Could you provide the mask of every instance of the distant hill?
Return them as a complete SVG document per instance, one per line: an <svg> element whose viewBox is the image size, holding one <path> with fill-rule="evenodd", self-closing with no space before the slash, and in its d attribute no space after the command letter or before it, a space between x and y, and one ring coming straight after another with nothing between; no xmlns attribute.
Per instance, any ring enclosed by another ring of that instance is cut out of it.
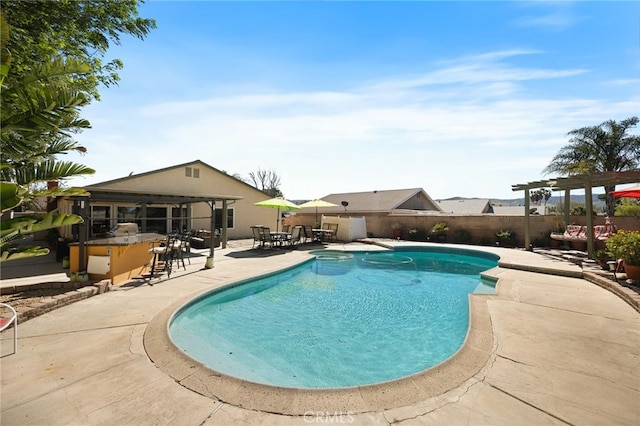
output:
<svg viewBox="0 0 640 426"><path fill-rule="evenodd" d="M507 199L490 198L491 203L495 205L506 205L519 206L524 205L524 197L519 198ZM599 198L600 195L604 198L604 193L602 194L593 194L593 203L595 207L605 207L605 204L604 200ZM553 196L546 203L549 207L564 202L564 196ZM585 204L585 195L571 195L571 202ZM466 197L453 197L446 200L450 200L481 199L477 197L468 198ZM544 201L540 204L544 206Z"/></svg>

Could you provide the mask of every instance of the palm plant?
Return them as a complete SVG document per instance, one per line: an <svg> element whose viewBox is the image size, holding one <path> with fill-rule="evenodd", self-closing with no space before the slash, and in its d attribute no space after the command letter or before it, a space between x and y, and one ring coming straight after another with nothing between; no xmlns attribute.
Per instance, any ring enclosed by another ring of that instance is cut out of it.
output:
<svg viewBox="0 0 640 426"><path fill-rule="evenodd" d="M640 136L628 134L629 129L635 127L639 121L638 117L631 117L619 122L608 120L599 125L572 130L568 134L571 138L568 145L560 149L551 162L543 171L546 174L557 172L563 175L574 175L592 172L611 172L635 170L640 164ZM615 201L611 193L615 190L615 186L605 186L607 214L613 217L615 206Z"/></svg>
<svg viewBox="0 0 640 426"><path fill-rule="evenodd" d="M2 55L0 73L2 88L0 95L1 114L0 119L0 190L2 213L9 211L32 199L43 196L76 195L86 194L84 190L76 188L64 188L44 189L42 183L49 181L56 181L82 174L93 174L94 170L78 163L57 161L56 156L70 151L85 152L85 148L73 141L70 135L90 126L89 122L79 117L79 108L89 103L82 93L69 88L69 76L86 71L87 67L77 61L55 58L40 65L10 84L6 84L4 79L9 71L10 56L6 46L8 35L6 21L2 19L2 44L0 48ZM13 247L11 243L28 233L83 222L81 216L49 213L41 215L30 215L0 221L0 262L30 256L47 254L49 250L36 247Z"/></svg>

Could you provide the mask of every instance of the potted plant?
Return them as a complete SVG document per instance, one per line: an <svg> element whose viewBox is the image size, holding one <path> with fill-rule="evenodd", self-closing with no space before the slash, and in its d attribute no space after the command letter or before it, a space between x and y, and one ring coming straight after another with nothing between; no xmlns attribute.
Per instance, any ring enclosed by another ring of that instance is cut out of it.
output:
<svg viewBox="0 0 640 426"><path fill-rule="evenodd" d="M548 246L552 248L556 248L561 246L563 242L557 239L551 238L551 235L560 232L561 227L558 227L558 231L548 230L545 234L543 238L545 238L548 243ZM564 233L564 229L562 229L561 233Z"/></svg>
<svg viewBox="0 0 640 426"><path fill-rule="evenodd" d="M612 259L609 252L605 249L600 249L595 251L593 255L593 259L598 263L603 270L609 270L608 262Z"/></svg>
<svg viewBox="0 0 640 426"><path fill-rule="evenodd" d="M640 231L630 231L620 230L609 237L606 242L606 247L608 251L614 259L622 259L628 279L640 280Z"/></svg>
<svg viewBox="0 0 640 426"><path fill-rule="evenodd" d="M400 223L396 222L392 224L393 236L394 239L401 239L402 237L402 226Z"/></svg>
<svg viewBox="0 0 640 426"><path fill-rule="evenodd" d="M445 242L446 240L446 234L449 228L447 227L446 223L442 222L437 222L439 223L435 223L431 229L431 234L434 235L435 239L440 242Z"/></svg>

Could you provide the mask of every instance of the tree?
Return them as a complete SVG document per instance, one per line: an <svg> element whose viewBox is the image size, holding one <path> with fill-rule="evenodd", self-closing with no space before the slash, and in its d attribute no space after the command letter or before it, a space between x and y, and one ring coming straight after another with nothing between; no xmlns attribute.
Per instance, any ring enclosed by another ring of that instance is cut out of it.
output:
<svg viewBox="0 0 640 426"><path fill-rule="evenodd" d="M640 136L628 134L629 129L634 128L639 122L638 117L631 117L618 123L613 120L606 121L597 126L585 127L573 130L567 134L570 136L569 144L561 149L554 157L548 166L544 169L543 173L548 174L556 172L562 175L575 175L593 172L606 172L627 171L637 169L640 163ZM605 186L607 214L613 216L615 208L615 200L611 194L615 189L615 185Z"/></svg>
<svg viewBox="0 0 640 426"><path fill-rule="evenodd" d="M90 1L60 0L53 2L15 0L2 3L0 60L1 104L0 146L2 154L0 164L0 198L3 214L38 197L87 194L83 189L57 187L49 189L45 182L63 180L68 177L94 173L93 169L71 162L58 161L57 156L73 151L85 153L86 149L74 140L72 135L90 126L89 122L80 117L79 110L93 99L99 99L98 86L102 84L108 87L119 80L117 72L123 66L121 60L115 59L103 65L102 60L111 44L120 44L120 37L127 34L143 39L155 25L155 21L137 17L138 0L110 0ZM45 254L49 251L38 247L16 247L11 243L28 233L82 222L80 216L48 213L44 215L29 215L0 221L0 261Z"/></svg>
<svg viewBox="0 0 640 426"><path fill-rule="evenodd" d="M278 197L282 196L282 192L280 191L279 187L281 183L280 177L274 171L270 170L269 171L260 169L255 173L253 172L249 173L249 177L255 187L260 190L268 194L272 197Z"/></svg>
<svg viewBox="0 0 640 426"><path fill-rule="evenodd" d="M157 25L154 20L139 17L137 9L141 1L135 0L87 0L83 1L71 0L43 1L11 0L2 2L2 11L11 27L11 32L8 48L12 55L12 73L7 80L20 79L32 70L33 66L42 63L43 58L60 57L64 60L73 59L88 66L90 72L70 77L74 89L83 93L90 99L99 99L98 86L102 84L107 87L118 83L119 79L117 71L123 67L123 62L115 58L103 64L103 59L110 46L121 44L121 36L128 35L142 39Z"/></svg>
<svg viewBox="0 0 640 426"><path fill-rule="evenodd" d="M540 202L544 199L545 203L545 207L547 202L550 198L552 193L549 189L545 189L541 188L537 190L532 192L530 196L531 201L535 204L540 204Z"/></svg>
<svg viewBox="0 0 640 426"><path fill-rule="evenodd" d="M618 204L615 209L615 216L631 216L640 217L640 200L627 198L621 198Z"/></svg>
<svg viewBox="0 0 640 426"><path fill-rule="evenodd" d="M79 117L79 109L88 103L87 97L80 92L69 87L68 77L85 72L89 69L84 65L73 60L64 61L58 58L33 67L32 73L22 75L21 79L6 80L0 95L0 106L2 113L0 119L0 149L2 153L0 164L0 176L2 180L16 183L20 185L29 185L35 181L57 180L74 175L94 172L83 166L68 162L59 162L55 160L57 155L73 151L83 153L87 150L72 139L72 135L90 126L89 122Z"/></svg>
<svg viewBox="0 0 640 426"><path fill-rule="evenodd" d="M236 173L232 174L228 172L225 170L220 170L224 173L240 181L245 182L245 179L239 174L241 173Z"/></svg>
<svg viewBox="0 0 640 426"><path fill-rule="evenodd" d="M7 50L8 28L4 16L0 19L2 26L0 49L2 53L0 79L2 90L0 94L0 151L2 155L0 162L0 202L4 220L0 221L0 262L31 256L48 254L48 250L37 247L16 247L11 243L29 233L82 222L82 218L75 215L58 214L28 215L6 219L4 213L14 209L29 201L42 196L74 195L85 194L84 190L73 188L60 188L48 189L42 184L52 180L58 180L81 174L92 174L94 170L76 163L56 161L56 155L63 154L71 150L84 151L70 136L74 133L88 127L90 123L79 118L79 108L88 102L85 95L71 87L69 76L87 71L88 67L71 59L65 61L59 58L34 65L29 73L23 73L20 78L8 79L12 57Z"/></svg>
<svg viewBox="0 0 640 426"><path fill-rule="evenodd" d="M552 192L548 189L545 188L541 188L531 193L530 198L534 203L539 205L542 200L544 200L544 214L548 214L547 213L546 205L552 194Z"/></svg>

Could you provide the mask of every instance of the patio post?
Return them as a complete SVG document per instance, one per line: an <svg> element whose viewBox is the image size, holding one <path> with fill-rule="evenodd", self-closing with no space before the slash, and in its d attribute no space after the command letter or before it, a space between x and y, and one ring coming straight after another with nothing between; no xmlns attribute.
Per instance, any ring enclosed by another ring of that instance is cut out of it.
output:
<svg viewBox="0 0 640 426"><path fill-rule="evenodd" d="M593 198L591 181L588 177L585 181L585 193L586 215L587 215L586 220L587 252L588 257L592 259L594 251L593 212Z"/></svg>
<svg viewBox="0 0 640 426"><path fill-rule="evenodd" d="M227 200L223 200L222 211L222 226L220 240L221 238L221 248L223 249L227 247L227 228L228 230L227 223L228 213Z"/></svg>
<svg viewBox="0 0 640 426"><path fill-rule="evenodd" d="M526 250L531 250L530 233L530 188L527 187L524 192L525 214L525 228L524 245Z"/></svg>
<svg viewBox="0 0 640 426"><path fill-rule="evenodd" d="M214 252L215 230L215 199L209 202L211 208L210 227L211 230L210 235L210 251L209 255L206 260L205 269L212 269L214 266Z"/></svg>

